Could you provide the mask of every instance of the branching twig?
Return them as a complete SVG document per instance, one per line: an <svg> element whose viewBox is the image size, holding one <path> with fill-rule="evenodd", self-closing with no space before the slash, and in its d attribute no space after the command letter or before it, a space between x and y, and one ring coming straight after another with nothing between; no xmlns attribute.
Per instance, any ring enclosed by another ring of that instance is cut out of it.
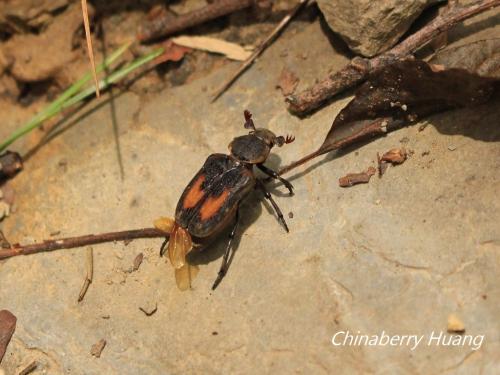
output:
<svg viewBox="0 0 500 375"><path fill-rule="evenodd" d="M288 172L305 163L317 157L332 151L344 148L359 142L376 136L385 134L390 131L402 126L405 122L402 120L391 120L387 118L381 118L374 121L357 132L346 137L342 138L337 141L327 149L320 148L316 151L308 155L297 161L293 162L279 170L278 174L281 175Z"/></svg>
<svg viewBox="0 0 500 375"><path fill-rule="evenodd" d="M0 250L0 260L20 255L27 255L36 253L52 251L60 249L66 249L91 245L100 243L118 241L123 241L142 238L163 238L168 237L169 234L155 228L146 228L142 229L97 234L93 234L52 240L47 240L41 243L25 245L14 244L11 249Z"/></svg>
<svg viewBox="0 0 500 375"><path fill-rule="evenodd" d="M372 59L356 57L346 66L339 71L330 75L310 88L298 94L288 96L286 100L289 110L293 113L300 115L313 111L335 95L355 86L364 81L372 71L386 66L397 60L405 58L429 42L439 34L449 29L457 23L489 9L500 5L500 0L483 0L468 6L455 6L394 47L390 50Z"/></svg>
<svg viewBox="0 0 500 375"><path fill-rule="evenodd" d="M254 61L271 43L280 32L287 26L290 21L297 13L309 0L300 0L299 2L290 13L286 15L283 19L263 42L259 46L246 61L244 61L238 70L213 94L212 103L229 87Z"/></svg>
<svg viewBox="0 0 500 375"><path fill-rule="evenodd" d="M160 17L143 26L139 32L137 39L141 41L147 41L173 34L208 21L234 12L248 7L254 4L255 0L219 0L204 7L191 12L174 17Z"/></svg>

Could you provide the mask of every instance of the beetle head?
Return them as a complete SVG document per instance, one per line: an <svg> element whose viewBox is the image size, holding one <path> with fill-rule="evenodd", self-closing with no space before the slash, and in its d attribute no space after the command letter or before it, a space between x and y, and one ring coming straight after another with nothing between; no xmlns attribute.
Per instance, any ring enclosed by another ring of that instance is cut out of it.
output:
<svg viewBox="0 0 500 375"><path fill-rule="evenodd" d="M245 122L244 127L252 130L248 133L257 137L263 141L271 148L276 145L281 148L285 144L287 144L292 142L296 139L292 136L286 136L286 138L282 136L277 136L271 131L267 129L263 128L256 128L252 119L252 114L247 110L244 111Z"/></svg>
<svg viewBox="0 0 500 375"><path fill-rule="evenodd" d="M256 128L253 122L251 113L246 110L244 111L245 121L244 127L251 130L248 135L237 137L230 143L229 148L233 156L246 163L255 164L263 163L267 158L272 147L276 145L280 147L285 144L293 142L294 137L288 136L286 138L282 136L277 136L270 130L262 128Z"/></svg>

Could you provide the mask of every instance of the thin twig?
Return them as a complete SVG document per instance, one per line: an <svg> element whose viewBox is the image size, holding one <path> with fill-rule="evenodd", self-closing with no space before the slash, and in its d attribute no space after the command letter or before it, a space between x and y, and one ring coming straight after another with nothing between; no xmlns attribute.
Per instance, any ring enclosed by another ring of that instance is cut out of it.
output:
<svg viewBox="0 0 500 375"><path fill-rule="evenodd" d="M332 151L342 149L362 141L376 136L385 134L388 132L400 127L405 124L403 120L394 120L387 118L380 118L372 122L353 134L345 137L338 140L327 148L320 148L297 161L293 162L279 170L278 174L281 175L287 173L296 168L317 157Z"/></svg>
<svg viewBox="0 0 500 375"><path fill-rule="evenodd" d="M86 257L86 276L78 298L78 302L81 302L84 298L87 291L93 279L93 249L92 247L88 247Z"/></svg>
<svg viewBox="0 0 500 375"><path fill-rule="evenodd" d="M248 7L254 4L255 0L218 0L218 1L191 12L174 17L167 15L158 18L149 22L142 27L137 37L138 40L144 42L167 36L214 19L234 12Z"/></svg>
<svg viewBox="0 0 500 375"><path fill-rule="evenodd" d="M81 0L82 11L85 31L87 44L87 48L90 61L96 90L96 97L100 98L100 94L96 70L94 56L92 42L90 31L90 27L88 13L87 0Z"/></svg>
<svg viewBox="0 0 500 375"><path fill-rule="evenodd" d="M19 371L19 375L27 375L34 371L37 367L38 365L37 361L32 361L31 363L20 372Z"/></svg>
<svg viewBox="0 0 500 375"><path fill-rule="evenodd" d="M304 115L316 109L334 96L364 81L371 72L391 64L397 60L405 58L428 43L434 38L459 22L492 8L500 5L500 0L483 0L468 6L455 6L388 51L372 59L356 57L347 65L337 72L330 75L310 88L295 95L291 95L286 98L289 110L298 115Z"/></svg>
<svg viewBox="0 0 500 375"><path fill-rule="evenodd" d="M213 102L225 92L231 85L249 66L253 64L254 60L270 45L275 38L288 24L291 20L298 12L309 0L300 0L299 2L289 14L285 16L281 22L277 26L263 42L259 46L246 61L244 61L237 71L215 92L213 96L211 101Z"/></svg>
<svg viewBox="0 0 500 375"><path fill-rule="evenodd" d="M169 234L155 228L144 228L140 229L114 232L98 234L94 234L51 240L45 240L44 242L30 245L24 245L14 244L11 249L4 250L0 250L0 260L21 255L28 255L36 253L52 251L62 249L66 249L91 245L108 242L119 241L124 241L142 238L164 238L169 236Z"/></svg>

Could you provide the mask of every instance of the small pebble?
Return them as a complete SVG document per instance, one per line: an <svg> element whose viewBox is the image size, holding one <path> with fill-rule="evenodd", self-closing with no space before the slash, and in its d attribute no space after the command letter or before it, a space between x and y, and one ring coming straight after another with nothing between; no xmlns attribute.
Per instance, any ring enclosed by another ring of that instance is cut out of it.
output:
<svg viewBox="0 0 500 375"><path fill-rule="evenodd" d="M447 331L450 333L463 333L465 332L465 328L464 324L461 319L454 314L450 314L448 317L447 327Z"/></svg>

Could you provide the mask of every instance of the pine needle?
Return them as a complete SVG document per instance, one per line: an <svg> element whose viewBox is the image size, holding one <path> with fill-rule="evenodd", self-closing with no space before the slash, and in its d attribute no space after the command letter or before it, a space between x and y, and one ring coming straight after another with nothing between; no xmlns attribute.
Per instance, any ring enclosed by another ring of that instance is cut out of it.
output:
<svg viewBox="0 0 500 375"><path fill-rule="evenodd" d="M96 88L96 96L99 97L100 93L98 85L97 75L93 50L91 34L90 33L90 27L88 13L87 0L81 0L82 12L83 16L84 26L86 36L87 48L90 62L92 70L94 81Z"/></svg>

